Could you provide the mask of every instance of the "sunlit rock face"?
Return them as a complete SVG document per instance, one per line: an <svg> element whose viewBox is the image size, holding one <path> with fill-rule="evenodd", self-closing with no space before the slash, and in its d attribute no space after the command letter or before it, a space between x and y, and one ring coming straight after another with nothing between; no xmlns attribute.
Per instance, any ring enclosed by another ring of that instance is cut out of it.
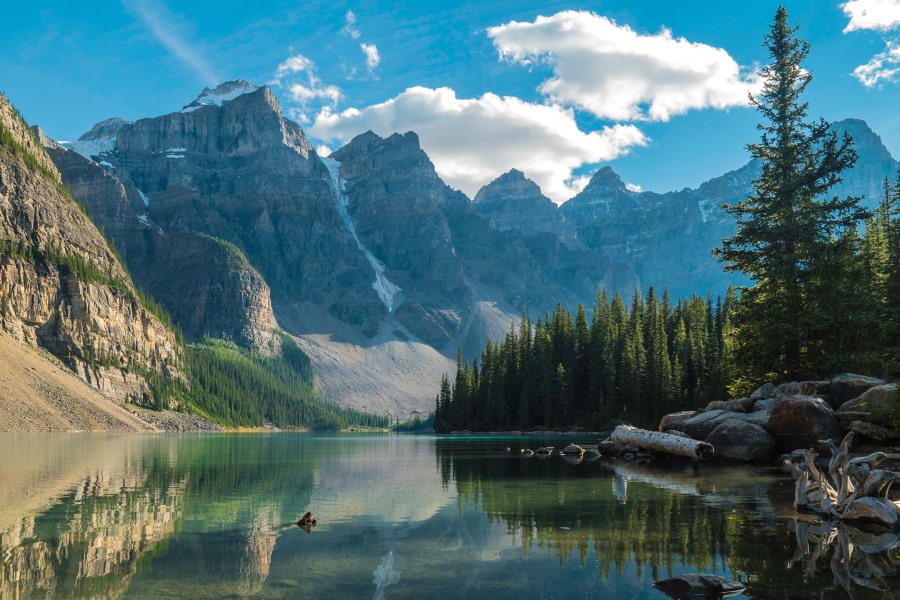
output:
<svg viewBox="0 0 900 600"><path fill-rule="evenodd" d="M110 120L99 124L80 139L52 152L66 179L93 217L117 238L135 278L160 300L193 339L208 333L262 348L275 325L297 336L314 363L323 397L346 406L407 416L432 410L434 382L450 368L460 345L469 354L480 352L487 340L503 336L524 311L534 318L561 302L569 308L592 302L598 287L629 293L638 283L631 267L584 248L550 202L537 193L536 202L553 213L558 225L541 227L542 215L525 219L534 226L524 232L495 226L465 195L443 183L413 132L382 138L368 131L326 158L317 156L299 125L285 118L270 89L238 81L207 90L180 111L133 122ZM246 258L246 265L228 259L234 254L188 236L199 234L216 238ZM514 188L534 192L524 181L508 182Z"/></svg>

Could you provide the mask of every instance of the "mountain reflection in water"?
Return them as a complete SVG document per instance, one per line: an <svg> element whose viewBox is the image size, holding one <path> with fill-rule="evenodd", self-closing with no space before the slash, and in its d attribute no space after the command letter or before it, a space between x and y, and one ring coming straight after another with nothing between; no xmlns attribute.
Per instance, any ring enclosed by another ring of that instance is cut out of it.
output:
<svg viewBox="0 0 900 600"><path fill-rule="evenodd" d="M623 462L573 462L555 456L541 460L502 450L528 441L355 434L79 435L3 434L0 441L0 598L297 598L593 598L665 598L650 585L656 580L687 572L708 572L743 581L748 586L743 598L873 598L887 598L896 584L897 536L868 536L794 519L791 481L766 468L717 468L675 462L662 468ZM320 521L310 534L294 524L309 509Z"/></svg>

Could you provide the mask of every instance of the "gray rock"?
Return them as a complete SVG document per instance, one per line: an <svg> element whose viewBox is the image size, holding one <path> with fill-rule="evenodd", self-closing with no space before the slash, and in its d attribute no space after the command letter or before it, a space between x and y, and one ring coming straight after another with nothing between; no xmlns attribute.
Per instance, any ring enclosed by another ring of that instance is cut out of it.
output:
<svg viewBox="0 0 900 600"><path fill-rule="evenodd" d="M840 435L840 428L831 408L821 399L807 396L795 395L779 399L769 414L769 421L765 426L766 431L775 437L778 447L783 450L812 447L820 440L836 438Z"/></svg>
<svg viewBox="0 0 900 600"><path fill-rule="evenodd" d="M778 394L795 395L800 393L800 389L801 385L800 382L789 382L787 383L783 383L777 386L775 389L776 396Z"/></svg>
<svg viewBox="0 0 900 600"><path fill-rule="evenodd" d="M719 410L729 410L725 406L727 402L720 400L716 400L711 402L705 407L704 411Z"/></svg>
<svg viewBox="0 0 900 600"><path fill-rule="evenodd" d="M887 384L890 382L872 377L849 373L843 373L832 378L830 392L834 401L839 406L858 397L871 388Z"/></svg>
<svg viewBox="0 0 900 600"><path fill-rule="evenodd" d="M773 398L766 399L756 400L753 405L752 412L766 411L770 411L774 406L776 404L777 400Z"/></svg>
<svg viewBox="0 0 900 600"><path fill-rule="evenodd" d="M897 388L896 384L882 384L870 388L857 397L841 404L839 409L843 412L856 411L887 410L890 406L897 396Z"/></svg>
<svg viewBox="0 0 900 600"><path fill-rule="evenodd" d="M769 416L764 413L740 413L721 410L714 410L702 413L683 422L680 429L695 439L703 440L718 426L729 419L734 419L755 423L763 427Z"/></svg>
<svg viewBox="0 0 900 600"><path fill-rule="evenodd" d="M692 573L677 576L672 578L655 582L653 586L672 598L722 598L740 593L746 588L742 583L724 578L717 575Z"/></svg>
<svg viewBox="0 0 900 600"><path fill-rule="evenodd" d="M799 390L795 393L802 395L811 396L820 396L824 394L831 394L831 381L827 380L820 381L806 381L800 382Z"/></svg>
<svg viewBox="0 0 900 600"><path fill-rule="evenodd" d="M900 432L875 424L864 421L852 421L850 425L850 431L864 435L876 441L883 442L889 439L894 439L900 436Z"/></svg>
<svg viewBox="0 0 900 600"><path fill-rule="evenodd" d="M663 433L666 433L672 435L689 439L694 439L691 436L684 432L677 430L667 430Z"/></svg>
<svg viewBox="0 0 900 600"><path fill-rule="evenodd" d="M772 458L775 446L775 439L760 426L753 423L736 419L728 419L717 426L704 441L714 446L716 457L729 460L746 462L767 461Z"/></svg>
<svg viewBox="0 0 900 600"><path fill-rule="evenodd" d="M661 420L658 429L660 431L666 431L672 429L681 430L681 424L695 415L695 411L680 411L682 412L671 413L664 416Z"/></svg>
<svg viewBox="0 0 900 600"><path fill-rule="evenodd" d="M751 412L755 401L749 398L740 398L726 401L722 407L724 409L732 412L747 413Z"/></svg>
<svg viewBox="0 0 900 600"><path fill-rule="evenodd" d="M750 398L754 400L765 399L774 397L776 394L776 386L770 382L763 385L758 388L751 394Z"/></svg>

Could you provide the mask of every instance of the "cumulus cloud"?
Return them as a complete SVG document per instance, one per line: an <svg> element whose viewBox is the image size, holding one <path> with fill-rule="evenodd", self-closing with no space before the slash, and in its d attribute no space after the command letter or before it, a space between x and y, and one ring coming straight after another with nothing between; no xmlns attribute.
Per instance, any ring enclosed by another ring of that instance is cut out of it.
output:
<svg viewBox="0 0 900 600"><path fill-rule="evenodd" d="M356 15L352 10L348 10L345 16L345 24L341 31L346 35L354 39L358 39L361 34L356 25Z"/></svg>
<svg viewBox="0 0 900 600"><path fill-rule="evenodd" d="M180 32L182 28L178 18L173 15L165 5L151 0L122 0L123 6L131 13L139 18L154 37L170 52L198 74L205 83L215 85L221 81L207 61L185 38L189 36Z"/></svg>
<svg viewBox="0 0 900 600"><path fill-rule="evenodd" d="M858 67L854 70L853 74L865 87L872 87L880 83L900 81L900 44L888 41L885 51L876 55L867 63Z"/></svg>
<svg viewBox="0 0 900 600"><path fill-rule="evenodd" d="M664 121L693 109L722 108L748 105L747 95L761 89L761 80L756 72L742 67L723 49L674 37L667 28L654 35L643 35L610 19L590 12L564 11L549 17L539 17L533 22L512 22L489 28L488 34L503 59L526 65L545 63L553 68L553 77L544 81L537 89L554 101L586 110L601 118L624 121L633 120Z"/></svg>
<svg viewBox="0 0 900 600"><path fill-rule="evenodd" d="M369 44L363 43L359 45L366 58L366 64L370 74L379 64L381 59L377 48L375 44Z"/></svg>
<svg viewBox="0 0 900 600"><path fill-rule="evenodd" d="M324 106L335 107L343 96L342 90L336 86L324 84L317 75L315 63L307 57L298 54L288 58L277 67L274 79L269 84L286 88L290 99L299 106L291 108L288 112L291 117L303 123L311 122L307 112L312 107L320 108Z"/></svg>
<svg viewBox="0 0 900 600"><path fill-rule="evenodd" d="M327 143L343 143L367 129L385 137L396 132L415 131L439 174L449 185L461 189L471 196L482 186L512 168L518 168L539 184L546 195L558 203L565 201L584 186L586 178L573 178L573 171L583 165L611 160L628 152L631 147L645 144L647 140L643 133L632 125L617 125L588 133L581 131L576 123L572 110L555 105L532 104L514 97L502 97L488 92L479 98L457 98L455 91L449 88L412 87L386 102L361 109L351 108L340 112L324 109L309 129L311 134Z"/></svg>
<svg viewBox="0 0 900 600"><path fill-rule="evenodd" d="M842 10L850 19L844 30L845 33L858 30L865 30L886 31L900 27L900 0L852 0L841 5Z"/></svg>

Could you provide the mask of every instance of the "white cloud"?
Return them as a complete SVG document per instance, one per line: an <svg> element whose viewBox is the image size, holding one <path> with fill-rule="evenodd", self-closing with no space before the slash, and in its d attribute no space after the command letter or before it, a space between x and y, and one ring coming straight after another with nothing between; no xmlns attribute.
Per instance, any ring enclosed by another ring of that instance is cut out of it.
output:
<svg viewBox="0 0 900 600"><path fill-rule="evenodd" d="M354 39L358 39L361 35L356 26L356 15L352 10L348 10L345 16L345 24L341 31Z"/></svg>
<svg viewBox="0 0 900 600"><path fill-rule="evenodd" d="M379 64L381 59L376 44L371 44L361 43L360 47L366 58L366 64L370 74Z"/></svg>
<svg viewBox="0 0 900 600"><path fill-rule="evenodd" d="M848 24L844 30L845 33L858 30L864 30L887 31L894 28L900 27L900 0L852 0L841 5L842 10L850 19Z"/></svg>
<svg viewBox="0 0 900 600"><path fill-rule="evenodd" d="M880 83L900 81L900 44L888 41L884 52L877 54L867 63L858 67L854 70L853 74L865 87L872 87Z"/></svg>
<svg viewBox="0 0 900 600"><path fill-rule="evenodd" d="M557 102L587 110L601 118L617 120L646 120L663 121L693 109L748 106L747 94L759 90L762 82L757 74L741 67L725 50L675 37L666 29L655 35L641 35L627 26L590 12L565 11L549 17L539 17L533 22L512 22L489 28L488 34L503 59L523 64L546 63L553 67L553 77L544 81L539 88L540 92Z"/></svg>
<svg viewBox="0 0 900 600"><path fill-rule="evenodd" d="M643 191L643 190L642 186L633 183L627 182L625 185L626 189L633 192L639 193Z"/></svg>
<svg viewBox="0 0 900 600"><path fill-rule="evenodd" d="M165 5L151 0L122 0L123 6L131 13L137 15L155 38L174 55L197 73L205 83L214 85L220 82L219 78L203 56L184 39L186 35L180 32L181 27L178 18L173 15Z"/></svg>
<svg viewBox="0 0 900 600"><path fill-rule="evenodd" d="M419 135L422 146L434 163L438 173L449 185L461 189L471 196L482 186L512 168L518 168L539 184L546 195L558 203L565 201L585 185L587 178L573 178L573 170L584 165L611 160L628 152L631 147L645 144L647 140L643 133L632 125L617 125L589 133L582 132L577 125L572 111L559 106L528 103L514 97L501 97L491 93L472 99L460 99L451 88L413 87L386 102L361 109L351 108L338 113L325 108L317 117L308 132L323 141L343 144L368 129L382 136L411 130Z"/></svg>
<svg viewBox="0 0 900 600"><path fill-rule="evenodd" d="M276 86L285 87L291 100L299 105L288 110L289 117L307 124L310 120L306 112L311 107L320 108L326 106L335 107L343 96L342 90L336 86L324 84L317 75L315 63L307 57L298 54L288 58L277 67L274 78L269 84Z"/></svg>

